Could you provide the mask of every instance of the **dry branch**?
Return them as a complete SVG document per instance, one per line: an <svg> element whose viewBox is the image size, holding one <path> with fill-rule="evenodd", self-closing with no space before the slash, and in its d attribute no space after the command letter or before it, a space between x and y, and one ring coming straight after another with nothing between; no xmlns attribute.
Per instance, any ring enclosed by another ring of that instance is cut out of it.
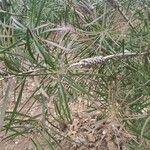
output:
<svg viewBox="0 0 150 150"><path fill-rule="evenodd" d="M93 66L94 65L106 63L108 61L114 59L120 59L118 60L123 59L130 57L139 56L149 54L148 52L138 53L133 53L127 52L125 53L120 53L112 55L102 56L98 56L90 58L83 59L76 63L71 64L70 67L77 67L88 68Z"/></svg>

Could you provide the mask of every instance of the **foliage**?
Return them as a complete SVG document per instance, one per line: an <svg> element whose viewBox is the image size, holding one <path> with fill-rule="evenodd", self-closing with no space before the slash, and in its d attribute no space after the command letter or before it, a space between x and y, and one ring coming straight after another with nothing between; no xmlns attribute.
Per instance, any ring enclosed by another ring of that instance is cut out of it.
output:
<svg viewBox="0 0 150 150"><path fill-rule="evenodd" d="M3 123L2 131L8 133L6 139L10 139L20 135L32 134L33 131L35 135L31 137L31 141L36 149L42 149L43 146L36 137L37 131L44 140L49 149L55 149L55 144L60 146L57 137L60 133L56 126L57 123L62 124L68 124L72 122L71 111L69 104L80 97L91 102L98 101L106 106L104 113L105 118L109 117L111 113L115 114L132 134L136 137L136 141L129 142L128 149L138 149L138 142L150 139L150 121L149 117L150 113L150 57L149 53L150 45L150 4L148 0L119 0L116 2L112 0L103 1L93 0L39 0L13 0L8 2L7 9L2 8L0 11L0 58L2 66L0 72L1 77L0 81L7 80L9 83L15 77L16 83L12 97L15 97L15 105L11 111L7 110L5 105L9 105L10 83L7 86L5 94L3 98L3 107L0 118ZM134 57L128 57L124 59L114 59L102 64L96 64L87 68L81 67L71 67L71 65L87 58L92 58L96 56L100 56L115 55L119 53L125 54L126 52L139 54ZM36 83L36 87L28 99L22 102L22 98L25 90L25 84L32 78ZM32 115L28 113L34 109L34 103L39 103L42 110L38 115ZM48 105L49 100L54 107L55 111L50 112ZM140 148L146 147L144 141ZM110 111L117 107L117 111ZM32 105L27 109L28 104ZM21 102L24 105L21 107Z"/></svg>

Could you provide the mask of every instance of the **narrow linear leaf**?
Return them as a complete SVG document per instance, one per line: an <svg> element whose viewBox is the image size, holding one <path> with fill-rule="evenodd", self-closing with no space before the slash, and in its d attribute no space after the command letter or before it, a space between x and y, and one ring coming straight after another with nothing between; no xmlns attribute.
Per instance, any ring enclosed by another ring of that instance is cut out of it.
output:
<svg viewBox="0 0 150 150"><path fill-rule="evenodd" d="M10 84L11 84L9 80L8 82L5 94L5 96L4 96L2 105L0 115L0 132L2 129L3 125L6 112L7 104L9 98L10 92Z"/></svg>
<svg viewBox="0 0 150 150"><path fill-rule="evenodd" d="M36 62L36 60L31 49L30 42L30 33L28 28L27 30L27 31L26 35L27 33L26 38L26 44L28 52L30 56L33 60L33 62Z"/></svg>
<svg viewBox="0 0 150 150"><path fill-rule="evenodd" d="M18 62L18 65L16 61L16 63L12 60L9 58L5 57L4 60L6 67L8 67L11 71L20 72L19 67L20 69L19 64Z"/></svg>
<svg viewBox="0 0 150 150"><path fill-rule="evenodd" d="M58 89L58 93L60 101L60 108L58 109L61 109L62 107L63 115L65 115L66 119L68 119L68 121L71 121L71 117L69 108L66 94L64 87L62 84L63 83L58 82L60 83L57 85L59 85Z"/></svg>
<svg viewBox="0 0 150 150"><path fill-rule="evenodd" d="M34 140L34 139L31 138L31 142L32 142L34 147L35 147L36 150L38 150L38 146Z"/></svg>
<svg viewBox="0 0 150 150"><path fill-rule="evenodd" d="M63 79L74 89L78 91L83 92L85 94L89 95L93 97L85 88L86 87L84 87L79 84L74 81L76 80L74 80L69 76L65 75Z"/></svg>
<svg viewBox="0 0 150 150"><path fill-rule="evenodd" d="M35 42L34 42L36 50L41 54L44 59L46 64L47 64L53 69L55 69L55 66L53 61L50 55L45 49L42 45L40 45L35 39Z"/></svg>
<svg viewBox="0 0 150 150"><path fill-rule="evenodd" d="M36 150L44 150L44 148L42 146L42 142L41 144L35 136L34 138L34 145L36 146ZM33 142L33 141L32 140L32 142Z"/></svg>
<svg viewBox="0 0 150 150"><path fill-rule="evenodd" d="M8 122L6 133L7 133L14 120L14 118L17 112L17 109L22 98L22 96L25 84L26 78L24 78L23 82L21 86L21 87L17 100L12 114L10 120L9 124Z"/></svg>
<svg viewBox="0 0 150 150"><path fill-rule="evenodd" d="M146 125L147 127L149 123L150 125L150 115L146 120L142 128L141 133L141 140L144 134L144 132L146 128ZM149 138L150 138L150 137L149 136Z"/></svg>
<svg viewBox="0 0 150 150"><path fill-rule="evenodd" d="M42 11L44 8L46 0L41 0L41 2L38 14L37 13L37 18L35 26L37 26L40 20L42 13Z"/></svg>
<svg viewBox="0 0 150 150"><path fill-rule="evenodd" d="M41 134L46 143L47 143L48 147L49 150L55 150L53 147L53 145L49 138L48 137L45 133L46 132L41 132Z"/></svg>

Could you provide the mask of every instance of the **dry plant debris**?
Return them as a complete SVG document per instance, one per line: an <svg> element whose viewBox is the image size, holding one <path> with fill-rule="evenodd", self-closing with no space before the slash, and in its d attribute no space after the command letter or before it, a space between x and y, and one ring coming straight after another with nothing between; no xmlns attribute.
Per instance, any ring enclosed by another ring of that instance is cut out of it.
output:
<svg viewBox="0 0 150 150"><path fill-rule="evenodd" d="M126 143L130 141L132 137L130 135L125 129L121 122L119 121L117 117L113 116L111 116L107 119L100 119L99 121L99 117L101 114L100 110L98 110L88 113L90 112L85 111L86 109L80 107L79 111L74 110L73 115L73 119L72 124L69 125L67 130L65 133L67 138L68 137L69 137L71 141L75 141L73 142L69 142L69 141L65 139L60 142L63 146L65 150L114 150L126 150ZM77 108L77 104L72 105Z"/></svg>

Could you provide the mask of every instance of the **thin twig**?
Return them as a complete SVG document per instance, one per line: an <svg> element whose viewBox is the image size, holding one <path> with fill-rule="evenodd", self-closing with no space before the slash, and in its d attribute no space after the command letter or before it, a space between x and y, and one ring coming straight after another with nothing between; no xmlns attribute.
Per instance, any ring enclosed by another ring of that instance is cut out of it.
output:
<svg viewBox="0 0 150 150"><path fill-rule="evenodd" d="M8 79L18 76L22 76L28 74L34 73L38 71L41 71L41 69L36 69L34 70L30 70L26 72L22 72L17 74L10 75L9 76L7 72L7 74L5 73L2 75L6 77L1 78L0 81L7 79Z"/></svg>

